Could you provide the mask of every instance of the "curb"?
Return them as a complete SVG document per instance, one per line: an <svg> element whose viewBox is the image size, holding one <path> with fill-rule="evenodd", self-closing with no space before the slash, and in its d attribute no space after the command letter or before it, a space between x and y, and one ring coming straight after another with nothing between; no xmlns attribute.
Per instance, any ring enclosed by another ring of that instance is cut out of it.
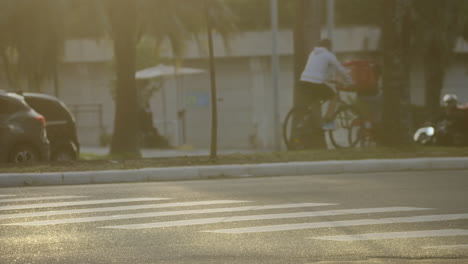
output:
<svg viewBox="0 0 468 264"><path fill-rule="evenodd" d="M90 184L147 182L170 181L191 180L217 178L267 177L276 176L299 176L325 174L358 173L381 172L419 171L438 170L455 170L468 169L468 158L418 158L414 159L392 159L370 160L342 161L300 162L257 164L179 167L165 168L148 168L131 170L98 171L51 173L28 173L0 174L0 187L40 186Z"/></svg>

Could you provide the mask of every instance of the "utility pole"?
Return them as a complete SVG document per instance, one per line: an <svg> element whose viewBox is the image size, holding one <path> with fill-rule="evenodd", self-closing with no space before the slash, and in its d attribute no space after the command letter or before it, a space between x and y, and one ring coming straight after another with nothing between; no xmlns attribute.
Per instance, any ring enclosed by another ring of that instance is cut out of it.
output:
<svg viewBox="0 0 468 264"><path fill-rule="evenodd" d="M334 43L333 39L334 27L334 19L335 5L335 1L333 0L327 0L327 35L330 40L331 40L332 44Z"/></svg>
<svg viewBox="0 0 468 264"><path fill-rule="evenodd" d="M214 58L214 52L213 37L212 33L213 29L211 18L209 1L205 0L205 9L207 34L208 38L209 52L210 78L211 90L211 133L210 156L210 160L217 160L217 146L218 130L217 132L218 125L217 104L216 81L216 76Z"/></svg>
<svg viewBox="0 0 468 264"><path fill-rule="evenodd" d="M279 118L279 66L278 43L278 0L271 0L270 4L271 6L271 20L272 42L272 76L273 98L273 120L274 142L274 149L279 152L280 149L280 136L279 129L280 131Z"/></svg>

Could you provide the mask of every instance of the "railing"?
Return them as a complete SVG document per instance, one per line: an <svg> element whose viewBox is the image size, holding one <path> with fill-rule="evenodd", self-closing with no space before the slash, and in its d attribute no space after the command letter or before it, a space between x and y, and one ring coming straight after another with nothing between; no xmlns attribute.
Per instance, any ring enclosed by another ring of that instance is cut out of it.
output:
<svg viewBox="0 0 468 264"><path fill-rule="evenodd" d="M103 117L103 104L75 104L73 105L69 105L69 107L75 117L76 122L78 131L81 132L80 141L87 143L99 143L100 137L106 133ZM93 132L96 128L97 132Z"/></svg>
<svg viewBox="0 0 468 264"><path fill-rule="evenodd" d="M179 146L181 141L180 139L181 135L180 134L178 120L165 120L167 121L161 120L153 120L153 122L160 134L167 138L167 139L172 142L170 143L175 146Z"/></svg>

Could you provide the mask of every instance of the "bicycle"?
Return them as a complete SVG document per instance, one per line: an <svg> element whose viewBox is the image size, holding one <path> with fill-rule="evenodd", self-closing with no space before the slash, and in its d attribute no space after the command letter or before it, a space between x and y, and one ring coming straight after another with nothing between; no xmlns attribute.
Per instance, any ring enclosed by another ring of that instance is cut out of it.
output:
<svg viewBox="0 0 468 264"><path fill-rule="evenodd" d="M354 104L349 103L342 99L341 93L346 91L343 87L342 83L334 81L330 82L337 85L337 93L339 98L333 118L336 126L335 130L328 130L328 136L332 145L336 148L350 148L355 147L360 141L363 145L367 139L369 139L366 127L367 122L365 121L358 108ZM287 114L283 123L283 138L288 150L299 150L307 148L306 144L310 139L311 135L315 132L323 129L320 127L314 127L311 121L316 120L322 120L321 114L313 110L313 103L304 107L294 107ZM322 108L325 102L320 100L320 107Z"/></svg>

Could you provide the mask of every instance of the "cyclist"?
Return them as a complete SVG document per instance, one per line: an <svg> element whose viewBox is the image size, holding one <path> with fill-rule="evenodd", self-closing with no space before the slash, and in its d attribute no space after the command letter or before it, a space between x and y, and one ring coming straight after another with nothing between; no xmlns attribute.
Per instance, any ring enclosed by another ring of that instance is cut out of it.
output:
<svg viewBox="0 0 468 264"><path fill-rule="evenodd" d="M459 104L458 97L454 94L446 94L443 98L444 111L439 117L439 119L445 119L451 122L453 127L452 127L455 131L453 132L458 132L464 134L468 134L468 104Z"/></svg>
<svg viewBox="0 0 468 264"><path fill-rule="evenodd" d="M335 125L333 121L333 118L335 107L339 99L338 96L325 82L330 73L331 68L333 68L339 72L344 78L348 85L355 85L351 77L335 56L331 51L332 44L329 39L322 39L317 47L316 46L310 54L305 68L300 79L300 87L302 94L313 100L317 100L330 101L324 120L322 128L325 130L331 130L335 129Z"/></svg>
<svg viewBox="0 0 468 264"><path fill-rule="evenodd" d="M468 142L468 106L459 104L457 96L454 94L446 94L443 98L443 110L431 120L434 125L441 124L442 129L440 129L437 136L437 140L438 144L443 145L466 145Z"/></svg>

